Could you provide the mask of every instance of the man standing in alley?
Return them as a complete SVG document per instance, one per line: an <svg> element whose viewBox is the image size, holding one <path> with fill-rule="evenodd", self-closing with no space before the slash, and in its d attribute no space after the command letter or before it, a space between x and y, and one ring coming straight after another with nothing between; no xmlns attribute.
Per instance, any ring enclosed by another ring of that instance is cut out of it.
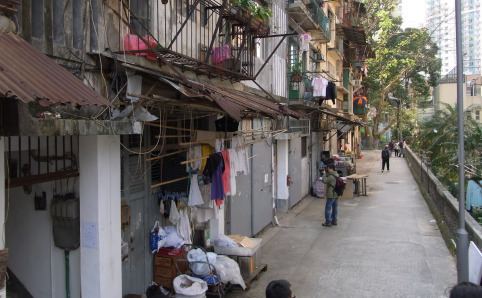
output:
<svg viewBox="0 0 482 298"><path fill-rule="evenodd" d="M326 227L329 227L333 225L337 226L337 205L338 195L335 190L337 179L339 176L335 169L335 164L329 164L325 170L325 174L322 179L325 184L326 195L325 214L325 221L322 225Z"/></svg>
<svg viewBox="0 0 482 298"><path fill-rule="evenodd" d="M383 149L381 154L382 160L382 173L384 172L385 166L386 165L388 173L389 171L389 166L390 152L389 147L387 144L384 149Z"/></svg>

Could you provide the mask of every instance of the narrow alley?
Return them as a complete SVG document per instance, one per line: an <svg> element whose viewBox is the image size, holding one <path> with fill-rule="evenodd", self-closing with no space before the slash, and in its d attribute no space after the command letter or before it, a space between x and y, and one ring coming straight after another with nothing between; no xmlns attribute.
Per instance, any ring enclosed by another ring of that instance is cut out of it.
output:
<svg viewBox="0 0 482 298"><path fill-rule="evenodd" d="M368 186L368 197L358 197L353 200L342 200L339 204L339 226L326 228L321 226L325 200L307 198L282 219L280 227L267 230L263 236L265 243L262 249L262 262L268 264L269 268L252 286L249 291L232 293L229 297L264 297L264 290L269 281L277 279L285 279L291 282L296 297L447 297L449 288L456 283L455 260L448 250L428 208L406 164L404 159L391 157L391 172L381 174L379 167L379 151L364 152L364 158L357 163L359 173L369 173Z"/></svg>

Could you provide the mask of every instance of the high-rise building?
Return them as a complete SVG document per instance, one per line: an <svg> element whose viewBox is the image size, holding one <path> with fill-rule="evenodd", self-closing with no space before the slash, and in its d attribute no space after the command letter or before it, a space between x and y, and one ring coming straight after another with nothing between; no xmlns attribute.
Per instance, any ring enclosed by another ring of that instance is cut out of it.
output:
<svg viewBox="0 0 482 298"><path fill-rule="evenodd" d="M450 0L426 0L426 7L427 23L426 25L439 48L439 56L442 60L442 76L454 70L456 66L455 13L455 8L454 1ZM482 48L481 27L481 21L482 13L480 0L462 0L462 31L464 59L464 74L480 74Z"/></svg>

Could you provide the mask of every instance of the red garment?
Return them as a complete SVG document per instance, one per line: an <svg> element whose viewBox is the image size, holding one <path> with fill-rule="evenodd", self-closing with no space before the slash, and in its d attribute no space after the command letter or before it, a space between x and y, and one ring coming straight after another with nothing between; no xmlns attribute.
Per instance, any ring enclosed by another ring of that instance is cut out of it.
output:
<svg viewBox="0 0 482 298"><path fill-rule="evenodd" d="M230 161L229 152L226 148L225 150L221 151L222 157L223 155L224 165L224 171L222 175L222 181L224 192L225 195L229 195L231 191L230 178Z"/></svg>

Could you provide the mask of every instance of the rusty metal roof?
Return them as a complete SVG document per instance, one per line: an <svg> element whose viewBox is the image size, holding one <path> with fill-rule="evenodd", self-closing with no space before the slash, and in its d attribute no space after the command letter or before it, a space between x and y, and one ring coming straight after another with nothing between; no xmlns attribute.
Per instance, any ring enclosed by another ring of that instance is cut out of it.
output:
<svg viewBox="0 0 482 298"><path fill-rule="evenodd" d="M12 34L6 34L0 34L0 96L7 97L14 97L26 103L36 101L43 106L47 106L57 104L69 104L82 106L87 105L107 105L110 103L95 91L83 84L83 82L53 60L36 49L19 36Z"/></svg>

